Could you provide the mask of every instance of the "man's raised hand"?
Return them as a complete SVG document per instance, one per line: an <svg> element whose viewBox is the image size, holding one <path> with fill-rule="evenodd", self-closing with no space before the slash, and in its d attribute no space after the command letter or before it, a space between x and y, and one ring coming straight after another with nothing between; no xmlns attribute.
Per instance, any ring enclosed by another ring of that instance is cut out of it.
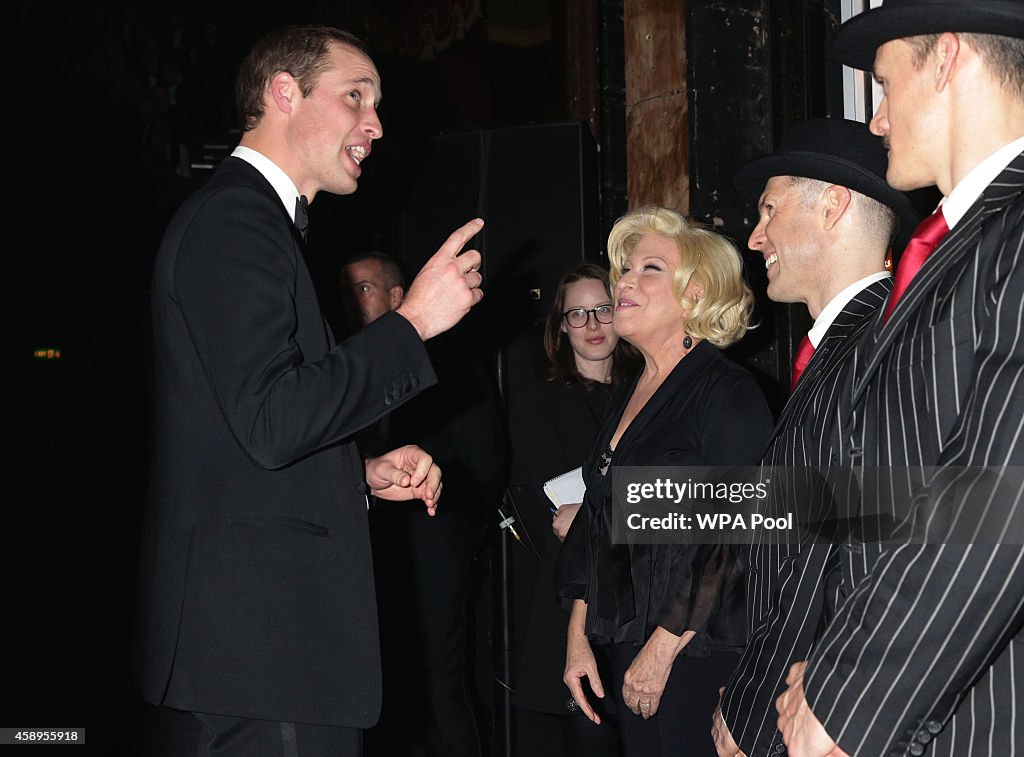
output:
<svg viewBox="0 0 1024 757"><path fill-rule="evenodd" d="M477 218L456 230L427 262L413 281L403 302L396 311L410 322L424 341L455 326L483 296L481 289L482 277L480 273L481 255L476 249L460 253L464 245L484 227L484 220Z"/></svg>

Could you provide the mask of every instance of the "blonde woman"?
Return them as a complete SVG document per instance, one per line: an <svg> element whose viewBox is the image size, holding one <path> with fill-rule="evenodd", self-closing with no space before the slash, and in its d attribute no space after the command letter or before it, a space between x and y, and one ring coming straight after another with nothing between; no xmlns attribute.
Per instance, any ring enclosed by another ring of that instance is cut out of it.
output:
<svg viewBox="0 0 1024 757"><path fill-rule="evenodd" d="M636 379L621 386L611 397L602 427L584 469L587 496L561 550L556 583L559 596L572 602L564 680L582 711L595 722L600 720L583 688L584 679L596 697L620 696L619 730L625 755L715 755L709 724L721 687L726 683L745 640L743 572L733 548L715 545L612 544L612 469L617 466L724 466L757 465L772 428L771 413L754 377L720 351L738 341L749 328L753 295L744 281L739 253L728 240L667 208L649 206L622 216L607 241L614 301L613 331L641 353L645 366ZM594 651L606 658L611 681L602 681Z"/></svg>

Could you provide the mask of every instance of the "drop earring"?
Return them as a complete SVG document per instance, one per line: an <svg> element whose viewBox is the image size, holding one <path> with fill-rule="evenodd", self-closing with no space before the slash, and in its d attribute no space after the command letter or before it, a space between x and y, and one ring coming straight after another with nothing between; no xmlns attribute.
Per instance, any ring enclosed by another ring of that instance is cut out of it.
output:
<svg viewBox="0 0 1024 757"><path fill-rule="evenodd" d="M693 344L693 340L688 333L683 340L683 344L684 348L688 350L692 348Z"/></svg>

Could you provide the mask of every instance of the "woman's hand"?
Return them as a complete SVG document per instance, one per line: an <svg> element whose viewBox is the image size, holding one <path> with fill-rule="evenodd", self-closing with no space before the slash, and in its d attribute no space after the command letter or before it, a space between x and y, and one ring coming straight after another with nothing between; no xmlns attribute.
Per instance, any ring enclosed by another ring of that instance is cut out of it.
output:
<svg viewBox="0 0 1024 757"><path fill-rule="evenodd" d="M566 662L563 680L581 711L597 725L602 722L587 700L582 688L582 679L586 677L592 690L599 699L604 697L603 685L598 674L596 659L588 639L583 631L587 604L577 598L574 602L568 630Z"/></svg>
<svg viewBox="0 0 1024 757"><path fill-rule="evenodd" d="M628 709L646 720L656 714L675 658L694 635L694 631L687 631L681 636L677 636L659 626L641 649L625 673L622 692L624 701Z"/></svg>
<svg viewBox="0 0 1024 757"><path fill-rule="evenodd" d="M552 520L552 530L561 543L565 539L569 529L582 504L567 504L557 508Z"/></svg>

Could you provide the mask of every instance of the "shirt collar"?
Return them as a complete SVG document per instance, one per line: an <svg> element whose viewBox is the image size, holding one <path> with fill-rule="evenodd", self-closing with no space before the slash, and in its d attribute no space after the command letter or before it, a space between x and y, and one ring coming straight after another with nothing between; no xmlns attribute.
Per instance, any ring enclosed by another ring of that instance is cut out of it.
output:
<svg viewBox="0 0 1024 757"><path fill-rule="evenodd" d="M1024 135L1009 143L990 155L973 168L939 204L948 227L952 229L963 217L989 184L1005 169L1014 158L1024 150Z"/></svg>
<svg viewBox="0 0 1024 757"><path fill-rule="evenodd" d="M231 154L247 162L257 169L271 185L280 198L293 223L295 219L295 207L299 193L294 183L283 170L268 158L259 152L251 148L240 145L235 148Z"/></svg>
<svg viewBox="0 0 1024 757"><path fill-rule="evenodd" d="M880 271L863 278L849 285L840 292L824 307L808 333L808 338L816 349L831 325L847 304L860 292L872 284L892 275L887 271Z"/></svg>

